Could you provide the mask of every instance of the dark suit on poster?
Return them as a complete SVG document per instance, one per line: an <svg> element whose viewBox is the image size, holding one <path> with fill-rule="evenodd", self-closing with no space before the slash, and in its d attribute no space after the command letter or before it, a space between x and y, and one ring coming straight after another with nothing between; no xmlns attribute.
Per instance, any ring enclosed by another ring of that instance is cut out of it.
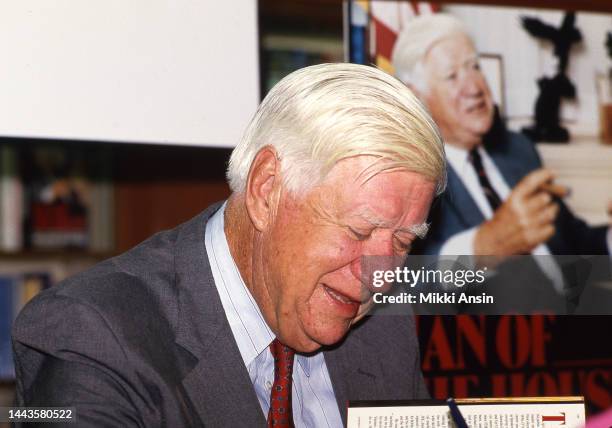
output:
<svg viewBox="0 0 612 428"><path fill-rule="evenodd" d="M167 427L198 426L265 427L266 421L223 310L213 279L204 245L205 226L209 218L220 206L216 204L188 222L170 231L161 232L128 252L98 265L88 271L42 293L29 304L17 319L13 333L17 378L17 406L76 406L78 426L113 427L120 426ZM325 359L343 420L346 425L346 405L348 400L378 400L423 398L428 396L420 371L417 342L412 317L400 323L396 317L370 317L351 330L343 342L325 351Z"/></svg>
<svg viewBox="0 0 612 428"><path fill-rule="evenodd" d="M479 225L485 221L484 217L457 174L449 164L447 168L448 178L447 190L433 206L430 218L431 228L427 238L417 250L423 254L438 254L443 244L452 236L463 231ZM584 222L574 216L562 201L558 201L560 206L559 213L555 222L556 233L546 244L552 253L557 255L572 254L597 255L608 254L606 239L607 226L597 227L590 227ZM504 131L498 138L486 136L484 146L511 189L524 177L542 166L539 156L532 143L520 134Z"/></svg>
<svg viewBox="0 0 612 428"><path fill-rule="evenodd" d="M474 307L465 306L460 310L470 313L498 314L511 312L528 313L535 311L551 311L555 313L573 313L580 301L579 296L587 278L594 273L589 266L579 259L577 264L570 262L568 257L560 258L554 256L585 255L602 255L608 253L606 238L607 226L591 227L573 215L564 203L558 199L559 213L555 221L555 234L546 243L562 272L566 288L576 287L565 297L559 294L552 282L531 257L518 257L496 267L498 274L487 281L487 292L495 296L495 304L486 306L478 305ZM438 255L444 243L454 235L482 224L485 218L455 170L447 165L448 181L446 192L432 206L430 217L431 227L427 238L415 246L414 254ZM494 128L484 139L484 146L510 188L514 188L523 177L543 166L533 144L522 135ZM609 270L604 270L603 277L609 277ZM597 269L597 275L602 276Z"/></svg>

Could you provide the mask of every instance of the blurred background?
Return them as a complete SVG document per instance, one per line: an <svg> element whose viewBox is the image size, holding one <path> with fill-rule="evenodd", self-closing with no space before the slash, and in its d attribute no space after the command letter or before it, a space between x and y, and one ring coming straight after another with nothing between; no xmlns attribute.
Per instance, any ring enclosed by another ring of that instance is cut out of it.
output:
<svg viewBox="0 0 612 428"><path fill-rule="evenodd" d="M528 35L520 26L520 17L527 15L559 26L566 10L577 11L576 24L583 34L583 41L572 49L568 74L577 87L578 99L562 104L561 117L571 136L569 144L537 144L545 164L557 172L560 181L573 189L568 205L592 225L608 221L605 206L612 195L612 99L610 89L612 45L606 46L607 34L612 31L612 3L607 0L503 0L432 3L407 1L257 0L222 2L184 0L179 3L99 1L96 7L63 0L47 4L35 0L0 1L0 191L0 406L11 403L15 384L10 345L10 324L22 306L38 292L99 261L125 251L156 232L176 226L230 193L224 176L228 157L260 100L277 81L294 70L317 63L345 61L372 64L390 70L389 53L401 24L417 14L443 10L462 18L473 35L496 100L511 129L518 129L533 122L533 108L538 94L537 79L554 69L553 47ZM581 320L513 318L449 320L432 316L419 322L424 368L431 391L435 396L524 395L585 395L593 413L612 406L612 358L601 336L588 336ZM577 355L566 350L587 347L594 352Z"/></svg>

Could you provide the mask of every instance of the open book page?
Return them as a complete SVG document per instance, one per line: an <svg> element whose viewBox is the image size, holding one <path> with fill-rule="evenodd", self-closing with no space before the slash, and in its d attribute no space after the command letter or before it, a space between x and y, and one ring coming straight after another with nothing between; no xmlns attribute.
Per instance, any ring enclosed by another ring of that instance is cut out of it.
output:
<svg viewBox="0 0 612 428"><path fill-rule="evenodd" d="M466 421L469 428L582 428L585 423L585 407L581 397L561 398L527 399L475 399L457 400L460 410ZM376 402L366 402L350 403L348 411L348 428L455 428L448 406L443 402L420 402L416 403L406 402L385 402L380 405Z"/></svg>

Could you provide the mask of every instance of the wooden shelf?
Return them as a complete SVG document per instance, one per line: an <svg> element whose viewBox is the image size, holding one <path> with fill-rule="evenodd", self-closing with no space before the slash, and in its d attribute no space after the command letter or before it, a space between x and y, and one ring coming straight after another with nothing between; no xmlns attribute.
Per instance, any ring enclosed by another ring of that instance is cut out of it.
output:
<svg viewBox="0 0 612 428"><path fill-rule="evenodd" d="M342 0L259 0L259 5L260 30L262 34L270 31L286 29L304 31L314 31L342 35L342 25L343 21Z"/></svg>
<svg viewBox="0 0 612 428"><path fill-rule="evenodd" d="M534 8L543 8L561 10L589 11L598 12L612 12L612 3L608 0L559 0L552 2L549 0L448 0L440 3L454 3L499 6L525 7Z"/></svg>
<svg viewBox="0 0 612 428"><path fill-rule="evenodd" d="M263 31L276 28L297 28L302 29L315 28L332 33L340 33L342 28L342 0L259 0L260 22ZM441 4L468 4L498 6L524 7L599 12L612 12L612 3L608 0L559 0L552 2L548 0L449 0L437 2Z"/></svg>
<svg viewBox="0 0 612 428"><path fill-rule="evenodd" d="M89 252L84 250L70 249L65 250L36 250L9 252L0 251L0 261L11 261L15 260L38 261L42 260L65 261L71 260L88 261L100 261L114 256L114 253L107 253Z"/></svg>

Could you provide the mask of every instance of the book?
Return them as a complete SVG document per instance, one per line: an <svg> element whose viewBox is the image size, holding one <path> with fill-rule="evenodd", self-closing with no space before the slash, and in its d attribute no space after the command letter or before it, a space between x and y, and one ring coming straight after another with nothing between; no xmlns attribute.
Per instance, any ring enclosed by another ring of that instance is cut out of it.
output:
<svg viewBox="0 0 612 428"><path fill-rule="evenodd" d="M518 398L478 398L456 399L459 408L469 428L551 428L555 427L574 428L584 427L585 421L584 397L520 397ZM402 428L455 428L447 403L439 400L416 400L414 401L358 401L349 403L347 421L347 428L381 428L385 427Z"/></svg>
<svg viewBox="0 0 612 428"><path fill-rule="evenodd" d="M92 252L105 253L111 252L115 249L114 236L114 198L112 162L112 150L101 148L96 151L96 162L88 168L90 185L89 212L88 226L89 228L89 248Z"/></svg>
<svg viewBox="0 0 612 428"><path fill-rule="evenodd" d="M612 389L605 383L612 366L612 341L601 339L601 325L608 325L602 317L538 315L466 316L418 316L417 323L421 355L421 366L427 388L432 398L443 399L450 397L513 397L536 396L584 396L587 413L594 414L609 408L612 398Z"/></svg>
<svg viewBox="0 0 612 428"><path fill-rule="evenodd" d="M52 280L49 272L41 271L39 272L26 272L21 277L20 286L18 287L14 301L14 312L17 314L32 298L45 289L51 286Z"/></svg>
<svg viewBox="0 0 612 428"><path fill-rule="evenodd" d="M14 378L14 369L11 342L11 328L15 314L14 307L15 295L17 284L17 277L12 275L0 275L0 380L6 380Z"/></svg>
<svg viewBox="0 0 612 428"><path fill-rule="evenodd" d="M0 251L5 251L9 252L21 250L23 243L23 230L22 226L23 212L23 186L18 173L18 153L15 148L9 145L0 145Z"/></svg>
<svg viewBox="0 0 612 428"><path fill-rule="evenodd" d="M52 285L52 277L50 272L42 270L38 271L29 271L25 270L21 271L15 268L11 269L4 269L0 266L0 300L0 381L13 380L15 376L11 340L11 332L13 323L19 312L27 302L40 292Z"/></svg>
<svg viewBox="0 0 612 428"><path fill-rule="evenodd" d="M107 147L77 147L53 145L31 146L22 150L21 167L25 193L25 228L24 245L26 249L53 251L53 250L78 249L101 253L114 251L114 199L112 161L113 151Z"/></svg>
<svg viewBox="0 0 612 428"><path fill-rule="evenodd" d="M344 59L343 43L341 39L330 36L285 33L287 34L269 34L262 37L262 61L264 73L262 81L264 94L268 92L277 82L292 72L301 68L316 64L331 62L340 62Z"/></svg>
<svg viewBox="0 0 612 428"><path fill-rule="evenodd" d="M34 249L64 249L68 248L87 249L89 244L88 223L90 184L84 172L86 168L87 156L83 150L70 150L52 146L41 146L25 151L23 158L24 181L27 188L27 247Z"/></svg>

